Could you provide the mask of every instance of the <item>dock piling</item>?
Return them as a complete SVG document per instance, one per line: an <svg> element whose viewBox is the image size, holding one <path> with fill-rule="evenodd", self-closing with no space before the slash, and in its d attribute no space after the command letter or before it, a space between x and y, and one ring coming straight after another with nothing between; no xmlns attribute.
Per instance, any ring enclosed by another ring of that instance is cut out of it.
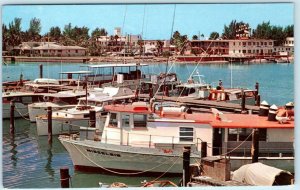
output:
<svg viewBox="0 0 300 190"><path fill-rule="evenodd" d="M69 168L67 167L64 167L60 168L60 174L61 188L69 188L69 181L70 177L69 172Z"/></svg>
<svg viewBox="0 0 300 190"><path fill-rule="evenodd" d="M13 135L15 134L15 127L14 116L15 104L13 100L10 102L10 134Z"/></svg>
<svg viewBox="0 0 300 190"><path fill-rule="evenodd" d="M258 94L256 98L256 106L260 106L260 102L261 98L260 99L260 94Z"/></svg>
<svg viewBox="0 0 300 190"><path fill-rule="evenodd" d="M90 124L89 127L94 128L96 127L96 111L94 110L90 110L89 113L90 120Z"/></svg>
<svg viewBox="0 0 300 190"><path fill-rule="evenodd" d="M242 112L245 111L245 102L246 104L245 99L245 94L244 89L241 89L242 100L241 103L241 108Z"/></svg>
<svg viewBox="0 0 300 190"><path fill-rule="evenodd" d="M39 67L39 74L40 78L43 78L43 64L40 64Z"/></svg>
<svg viewBox="0 0 300 190"><path fill-rule="evenodd" d="M252 138L252 144L251 151L252 163L258 162L259 152L259 130L257 129L253 129Z"/></svg>
<svg viewBox="0 0 300 190"><path fill-rule="evenodd" d="M52 144L52 108L50 105L47 109L48 126L48 143L51 144Z"/></svg>
<svg viewBox="0 0 300 190"><path fill-rule="evenodd" d="M201 144L201 158L207 157L207 142L202 141Z"/></svg>
<svg viewBox="0 0 300 190"><path fill-rule="evenodd" d="M182 183L184 187L187 187L187 184L190 180L190 173L189 169L190 165L190 155L191 147L187 146L185 146L183 152L183 176L182 180L183 178L183 183Z"/></svg>

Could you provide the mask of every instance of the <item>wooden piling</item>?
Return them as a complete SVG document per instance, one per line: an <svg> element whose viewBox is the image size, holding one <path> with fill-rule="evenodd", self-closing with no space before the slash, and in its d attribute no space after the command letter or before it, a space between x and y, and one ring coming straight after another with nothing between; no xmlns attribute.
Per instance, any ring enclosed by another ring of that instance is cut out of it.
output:
<svg viewBox="0 0 300 190"><path fill-rule="evenodd" d="M89 113L90 121L90 123L89 127L95 128L96 126L96 111L94 110L90 110Z"/></svg>
<svg viewBox="0 0 300 190"><path fill-rule="evenodd" d="M48 126L48 143L51 144L52 144L52 108L50 105L47 109Z"/></svg>
<svg viewBox="0 0 300 190"><path fill-rule="evenodd" d="M168 97L169 97L169 91L168 86L164 86L164 95Z"/></svg>
<svg viewBox="0 0 300 190"><path fill-rule="evenodd" d="M252 138L252 144L251 151L252 163L258 162L259 152L259 130L257 129L253 129Z"/></svg>
<svg viewBox="0 0 300 190"><path fill-rule="evenodd" d="M260 94L258 94L256 100L256 104L254 105L259 106L260 106L260 101L261 97L260 99Z"/></svg>
<svg viewBox="0 0 300 190"><path fill-rule="evenodd" d="M13 99L10 103L10 134L13 135L15 134L15 128L14 115L15 105Z"/></svg>
<svg viewBox="0 0 300 190"><path fill-rule="evenodd" d="M61 188L69 188L69 178L70 180L69 172L69 168L67 167L64 167L60 168L60 174Z"/></svg>
<svg viewBox="0 0 300 190"><path fill-rule="evenodd" d="M244 89L241 89L242 100L241 103L241 107L242 113L245 109L245 103L246 103L245 99L246 97L245 96Z"/></svg>
<svg viewBox="0 0 300 190"><path fill-rule="evenodd" d="M43 78L43 64L40 64L39 66L39 70L40 78Z"/></svg>
<svg viewBox="0 0 300 190"><path fill-rule="evenodd" d="M188 182L190 181L190 173L189 169L190 163L190 155L191 147L187 146L185 146L183 152L183 179L182 177L183 181L183 186L186 187Z"/></svg>
<svg viewBox="0 0 300 190"><path fill-rule="evenodd" d="M201 158L207 157L207 142L202 141L201 144Z"/></svg>
<svg viewBox="0 0 300 190"><path fill-rule="evenodd" d="M256 97L259 93L259 83L257 81L255 85L256 95L255 93Z"/></svg>
<svg viewBox="0 0 300 190"><path fill-rule="evenodd" d="M153 98L153 90L152 85L149 89L149 97L150 99Z"/></svg>

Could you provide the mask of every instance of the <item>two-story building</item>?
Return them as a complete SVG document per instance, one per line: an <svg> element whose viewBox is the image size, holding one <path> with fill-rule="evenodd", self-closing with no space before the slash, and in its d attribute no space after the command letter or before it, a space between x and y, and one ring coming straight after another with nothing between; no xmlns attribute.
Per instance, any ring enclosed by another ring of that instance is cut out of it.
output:
<svg viewBox="0 0 300 190"><path fill-rule="evenodd" d="M283 45L281 46L274 46L273 50L274 54L279 55L288 55L286 56L293 55L294 53L294 37L287 37Z"/></svg>

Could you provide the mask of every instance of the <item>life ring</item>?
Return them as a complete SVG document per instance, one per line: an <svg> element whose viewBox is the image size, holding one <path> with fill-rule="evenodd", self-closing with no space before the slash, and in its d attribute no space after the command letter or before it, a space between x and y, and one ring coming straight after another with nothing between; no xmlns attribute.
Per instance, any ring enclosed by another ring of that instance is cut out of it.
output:
<svg viewBox="0 0 300 190"><path fill-rule="evenodd" d="M44 96L43 99L46 103L47 102L49 101L49 96Z"/></svg>

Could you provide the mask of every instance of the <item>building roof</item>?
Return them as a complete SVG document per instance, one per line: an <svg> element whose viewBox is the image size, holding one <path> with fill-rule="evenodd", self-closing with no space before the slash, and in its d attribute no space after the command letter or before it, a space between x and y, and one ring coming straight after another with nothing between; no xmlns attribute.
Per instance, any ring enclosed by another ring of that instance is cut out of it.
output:
<svg viewBox="0 0 300 190"><path fill-rule="evenodd" d="M79 46L63 46L55 44L46 44L36 47L31 48L34 50L50 50L48 49L57 50L72 50L70 49L77 50L83 50L87 49Z"/></svg>
<svg viewBox="0 0 300 190"><path fill-rule="evenodd" d="M92 65L88 65L88 67L93 68L101 68L116 67L124 67L139 66L148 66L148 64L144 64L130 63L122 64L124 63L119 63L115 64L108 64Z"/></svg>

